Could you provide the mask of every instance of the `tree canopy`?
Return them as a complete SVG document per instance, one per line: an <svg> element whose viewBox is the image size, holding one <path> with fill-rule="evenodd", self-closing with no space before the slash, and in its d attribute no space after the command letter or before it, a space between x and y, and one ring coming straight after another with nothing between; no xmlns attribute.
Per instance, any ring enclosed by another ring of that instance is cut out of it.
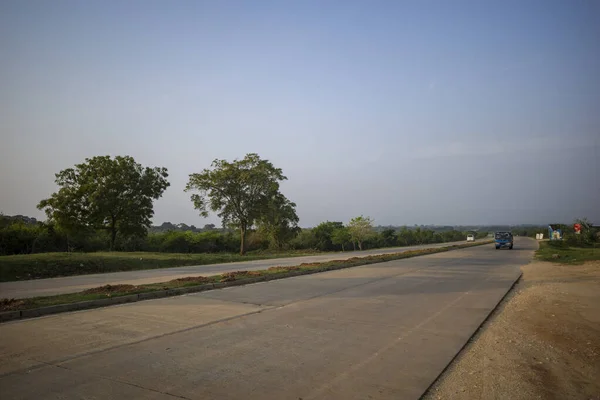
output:
<svg viewBox="0 0 600 400"><path fill-rule="evenodd" d="M356 242L359 246L359 250L362 250L363 246L363 242L373 235L373 220L369 217L363 217L362 215L354 218L349 222L348 227L352 240Z"/></svg>
<svg viewBox="0 0 600 400"><path fill-rule="evenodd" d="M332 237L334 231L344 228L343 222L333 221L325 221L316 226L313 230L315 236L317 240L317 248L322 251L332 250L333 246Z"/></svg>
<svg viewBox="0 0 600 400"><path fill-rule="evenodd" d="M395 230L396 229L387 228L380 232L380 234L383 247L384 246L389 247L394 246L396 245L398 240L398 236Z"/></svg>
<svg viewBox="0 0 600 400"><path fill-rule="evenodd" d="M275 249L280 249L284 247L286 243L293 239L300 229L298 226L299 219L295 210L296 204L292 202L280 193L276 193L270 200L263 214L259 219L257 224L260 232L264 234L268 239L270 248Z"/></svg>
<svg viewBox="0 0 600 400"><path fill-rule="evenodd" d="M210 210L216 213L222 219L223 225L236 226L240 231L240 254L245 254L245 241L247 230L262 220L268 220L268 210L273 210L274 205L278 203L279 211L283 207L286 212L294 209L295 204L289 202L279 191L279 182L287 179L283 174L281 169L277 168L269 161L261 159L258 154L249 153L243 159L231 161L214 159L210 169L205 169L201 172L190 174L185 191L199 191L190 196L195 208L199 210L202 216L207 217ZM294 211L292 216L288 215L285 219L298 222Z"/></svg>
<svg viewBox="0 0 600 400"><path fill-rule="evenodd" d="M143 167L130 156L99 156L91 158L87 158L84 163L79 164L55 174L56 182L60 189L38 204L38 208L45 211L49 219L66 232L75 232L83 230L106 230L110 236L111 249L113 249L117 235L129 236L146 234L153 215L153 200L159 199L169 185L167 169L158 167Z"/></svg>
<svg viewBox="0 0 600 400"><path fill-rule="evenodd" d="M342 247L342 251L345 251L345 244L350 242L351 240L351 236L349 231L347 227L336 228L332 233L331 238L332 243L336 245L340 245Z"/></svg>

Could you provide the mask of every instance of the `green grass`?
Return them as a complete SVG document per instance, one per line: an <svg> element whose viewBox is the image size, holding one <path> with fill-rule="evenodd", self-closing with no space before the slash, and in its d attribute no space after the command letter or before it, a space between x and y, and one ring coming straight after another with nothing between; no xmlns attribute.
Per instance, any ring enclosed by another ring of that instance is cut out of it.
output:
<svg viewBox="0 0 600 400"><path fill-rule="evenodd" d="M262 252L250 253L244 256L231 253L207 253L193 254L171 253L129 252L66 253L45 253L22 255L0 256L0 282L4 282L58 277L89 274L140 270L223 263L310 255L316 253L307 251L302 252L294 251L286 252Z"/></svg>
<svg viewBox="0 0 600 400"><path fill-rule="evenodd" d="M80 302L141 293L159 291L177 288L195 286L212 283L239 281L255 277L268 276L274 279L283 278L298 272L313 273L402 259L429 254L439 253L462 248L466 248L491 243L491 241L480 241L480 242L434 248L422 249L403 252L352 258L341 260L337 260L320 263L303 264L287 267L272 267L266 270L232 272L206 277L192 277L177 279L169 281L136 286L130 285L107 285L77 293L21 299L6 299L0 300L0 311L11 311L31 309L62 304L70 304Z"/></svg>
<svg viewBox="0 0 600 400"><path fill-rule="evenodd" d="M536 260L555 262L565 264L581 264L587 261L600 260L600 247L597 243L595 246L583 247L576 247L568 245L566 242L560 241L549 241L545 242L541 242L538 250L536 253Z"/></svg>

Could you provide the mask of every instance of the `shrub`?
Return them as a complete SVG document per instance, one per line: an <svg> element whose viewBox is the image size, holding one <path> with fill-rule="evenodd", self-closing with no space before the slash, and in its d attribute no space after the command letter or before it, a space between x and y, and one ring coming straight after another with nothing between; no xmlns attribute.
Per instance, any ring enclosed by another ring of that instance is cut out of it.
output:
<svg viewBox="0 0 600 400"><path fill-rule="evenodd" d="M290 244L291 248L296 249L306 249L317 250L318 240L312 229L302 229L295 238L291 240Z"/></svg>
<svg viewBox="0 0 600 400"><path fill-rule="evenodd" d="M38 225L25 224L19 220L4 227L0 231L0 254L6 255L15 254L27 254L31 253L34 247L34 243L36 239L40 234L41 227Z"/></svg>

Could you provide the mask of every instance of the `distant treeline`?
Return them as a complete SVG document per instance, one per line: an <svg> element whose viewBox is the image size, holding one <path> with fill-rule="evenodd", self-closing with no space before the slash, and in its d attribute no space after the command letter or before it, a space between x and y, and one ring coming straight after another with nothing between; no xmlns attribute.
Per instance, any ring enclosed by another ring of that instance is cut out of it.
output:
<svg viewBox="0 0 600 400"><path fill-rule="evenodd" d="M213 224L207 224L202 228L198 228L193 225L188 225L184 223L174 224L170 222L164 222L163 224L156 226L151 226L148 231L151 233L159 233L173 231L188 232L186 231L197 232L205 232L218 230L219 231L223 231L227 230L218 228Z"/></svg>
<svg viewBox="0 0 600 400"><path fill-rule="evenodd" d="M0 215L0 255L25 254L49 252L64 252L68 251L85 252L106 251L110 249L110 239L106 232L102 231L68 235L51 224L39 222L32 218L20 216L11 217ZM206 225L202 228L167 222L159 226L150 227L148 235L123 238L118 238L114 250L121 251L135 251L197 253L235 252L239 249L240 234L238 230L220 229L211 224ZM250 230L247 239L247 251L276 250L300 250L333 251L351 250L356 247L351 238L342 235L347 228L343 223L327 221L308 229L299 229L283 243L278 243L275 250L268 235L259 230ZM460 230L448 226L442 227L380 227L374 227L362 244L363 249L438 243L465 240L467 233L475 233L479 239L496 230L508 230L509 227L494 226ZM511 229L515 234L533 236L539 232L545 232L546 227L520 227Z"/></svg>

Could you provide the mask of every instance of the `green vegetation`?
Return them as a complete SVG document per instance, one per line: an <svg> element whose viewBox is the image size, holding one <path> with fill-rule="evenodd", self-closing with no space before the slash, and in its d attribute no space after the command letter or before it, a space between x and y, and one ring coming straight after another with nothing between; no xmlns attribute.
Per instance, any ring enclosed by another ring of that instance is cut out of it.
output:
<svg viewBox="0 0 600 400"><path fill-rule="evenodd" d="M540 243L540 247L536 254L537 260L556 262L566 264L581 264L587 261L600 260L600 229L594 226L585 218L581 218L574 221L580 225L580 231L577 235L571 226L562 225L563 240L552 240Z"/></svg>
<svg viewBox="0 0 600 400"><path fill-rule="evenodd" d="M338 245L342 247L342 251L345 251L345 244L352 242L352 237L348 228L343 226L334 230L331 234L331 241L332 245Z"/></svg>
<svg viewBox="0 0 600 400"><path fill-rule="evenodd" d="M280 182L286 180L283 171L251 152L239 161L215 160L209 169L191 174L185 190L194 192L191 197L195 208L204 216L213 211L222 219L223 229L208 224L202 229L187 225L166 223L149 233L154 201L169 187L167 169L158 167L143 167L130 156L98 156L56 173L57 192L39 203L38 207L46 212L48 219L42 223L24 216L7 217L0 214L0 281L22 280L97 273L207 264L278 257L317 251L337 251L431 244L465 240L466 232L449 227L430 228L420 227L374 227L372 218L360 216L352 219L346 224L340 221L327 221L309 229L300 229L294 204L280 192ZM486 232L478 232L478 238L486 237ZM237 251L246 257L232 255Z"/></svg>
<svg viewBox="0 0 600 400"><path fill-rule="evenodd" d="M398 229L389 227L378 231L370 218L361 216L353 219L346 226L341 222L324 222L311 229L300 229L294 203L287 199L279 190L279 183L286 179L282 170L252 152L239 161L215 160L210 168L190 175L186 190L195 192L192 196L193 205L206 217L209 211L216 212L223 224L222 230L209 223L202 229L182 224L163 223L148 235L153 209L153 201L161 196L168 186L166 169L143 167L130 156L98 156L56 173L56 182L60 189L37 205L47 213L48 220L42 223L23 216L11 217L0 216L0 256L54 252L137 251L179 253L221 253L239 250L240 254L261 250L300 250L345 251L351 243L353 248L368 249L381 247L404 246L464 240L466 232L449 227L426 228L417 226Z"/></svg>
<svg viewBox="0 0 600 400"><path fill-rule="evenodd" d="M153 215L153 201L161 197L169 184L166 179L168 176L166 168L144 168L131 157L127 156L123 157L98 156L84 160L85 162L56 173L56 183L60 188L58 192L53 193L51 197L40 202L38 208L45 211L49 219L56 227L67 235L84 235L91 232L107 231L111 250L115 248L115 244L118 234L125 237L145 236Z"/></svg>
<svg viewBox="0 0 600 400"><path fill-rule="evenodd" d="M54 252L88 252L105 251L110 248L110 241L105 232L99 231L85 235L69 236L50 223L27 222L20 219L0 216L0 255L27 254ZM209 253L234 252L239 249L240 232L231 230L210 228L200 231L186 231L170 230L163 232L151 233L143 237L117 237L113 250L121 252ZM271 232L261 227L249 231L246 240L246 251L251 252L271 250L277 252L294 250L313 251L343 251L356 245L345 223L326 221L311 229L297 229L276 243L272 239ZM419 227L404 227L400 229L386 228L378 231L374 227L362 243L363 249L428 244L465 240L467 233L450 228L426 229Z"/></svg>
<svg viewBox="0 0 600 400"><path fill-rule="evenodd" d="M546 242L541 242L539 250L535 253L538 260L555 262L565 264L581 264L587 261L600 260L600 244L591 244L584 247L570 244L566 241L548 241Z"/></svg>
<svg viewBox="0 0 600 400"><path fill-rule="evenodd" d="M371 237L373 236L373 220L369 217L365 217L361 215L361 216L351 219L348 225L348 229L352 242L358 244L359 250L363 250L363 243Z"/></svg>
<svg viewBox="0 0 600 400"><path fill-rule="evenodd" d="M14 254L0 257L0 281L9 281L112 272L242 261L313 254L317 251L328 252L347 250L351 244L357 247L348 228L341 222L325 222L312 229L299 230L284 246L272 246L268 236L260 229L249 233L246 242L247 253L244 257L234 253L239 245L239 232L211 230L201 232L183 231L171 231L150 234L145 237L118 238L114 246L121 251L101 252L110 247L109 240L103 231L93 235L68 237L51 224L29 223L19 220L0 219L0 254ZM404 227L400 230L386 229L380 232L372 230L362 244L363 249L440 243L465 240L466 233L452 230L440 232L425 229ZM65 252L66 249L76 249L80 252Z"/></svg>
<svg viewBox="0 0 600 400"><path fill-rule="evenodd" d="M302 264L297 266L283 267L272 267L266 270L248 271L236 271L208 277L190 277L177 279L166 282L135 286L131 285L108 285L83 291L78 293L22 299L6 299L0 300L0 311L9 311L22 310L62 304L70 304L78 302L143 293L222 282L242 281L258 277L266 277L270 279L280 279L299 273L315 273L327 271L408 258L422 255L438 253L490 243L490 241L482 241L477 243L472 243L435 248L415 250L399 253L395 253L362 257L355 257L343 260L337 260L320 263Z"/></svg>
<svg viewBox="0 0 600 400"><path fill-rule="evenodd" d="M191 174L185 191L199 191L191 197L194 207L200 211L201 216L208 217L209 211L217 212L222 221L224 226L236 227L240 233L240 255L246 254L246 235L248 230L255 225L262 227L270 242L278 245L286 236L286 232L293 232L297 226L298 220L295 210L295 205L279 192L279 182L287 179L279 168L275 168L269 161L261 159L258 154L250 153L244 159L231 162L224 160L213 160L212 169L205 169L200 173Z"/></svg>
<svg viewBox="0 0 600 400"><path fill-rule="evenodd" d="M490 229L490 232L501 231L512 231L513 235L524 236L528 237L535 238L536 234L543 233L546 238L548 234L548 226L522 226L524 227L511 228L507 227L498 229Z"/></svg>
<svg viewBox="0 0 600 400"><path fill-rule="evenodd" d="M260 252L250 253L244 256L233 253L190 253L184 254L178 253L118 252L75 253L48 253L6 256L0 257L0 282L60 277L78 275L175 267L181 266L202 265L221 263L310 255L315 253L296 251L288 251L286 252Z"/></svg>

